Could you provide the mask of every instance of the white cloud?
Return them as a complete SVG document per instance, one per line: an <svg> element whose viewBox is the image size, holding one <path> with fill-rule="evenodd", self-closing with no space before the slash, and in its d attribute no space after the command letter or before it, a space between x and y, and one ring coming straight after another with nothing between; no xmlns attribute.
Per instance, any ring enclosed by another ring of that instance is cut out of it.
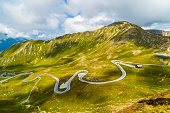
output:
<svg viewBox="0 0 170 113"><path fill-rule="evenodd" d="M107 16L103 13L102 13L98 14L98 15L91 18L86 18L79 15L73 18L70 18L66 19L66 20L63 25L65 32L66 33L81 32L85 31L94 30L103 26L104 25L114 22L112 21L115 19L111 18L105 17Z"/></svg>
<svg viewBox="0 0 170 113"><path fill-rule="evenodd" d="M52 34L46 33L40 35L39 36L38 34L37 39L41 40L45 40L54 38L58 35L56 33Z"/></svg>
<svg viewBox="0 0 170 113"><path fill-rule="evenodd" d="M63 16L64 9L63 6L64 5L64 1L62 0L20 0L14 1L16 0L12 0L10 1L4 2L1 4L1 8L3 13L3 18L5 19L0 19L2 21L7 24L9 24L14 28L18 29L22 31L26 31L34 29L57 29L59 21L60 20L66 17ZM60 10L57 9L60 8Z"/></svg>
<svg viewBox="0 0 170 113"><path fill-rule="evenodd" d="M58 19L59 15L55 14L51 14L50 17L47 18L47 25L52 29L57 29L59 24L59 20Z"/></svg>
<svg viewBox="0 0 170 113"><path fill-rule="evenodd" d="M131 22L140 26L144 26L148 28L153 28L169 30L170 28L170 17L169 13L170 9L170 0L67 0L67 4L64 3L64 0L0 0L0 16L1 14L0 23L0 32L8 33L10 36L14 36L31 37L34 35L39 36L40 39L47 38L52 38L60 34L66 33L79 32L89 30L93 30L102 26L110 24L115 21L127 21Z"/></svg>
<svg viewBox="0 0 170 113"><path fill-rule="evenodd" d="M38 35L39 33L39 31L37 30L32 30L31 34L34 35Z"/></svg>
<svg viewBox="0 0 170 113"><path fill-rule="evenodd" d="M149 26L143 27L145 29L158 29L168 31L170 31L170 23L153 23L153 24Z"/></svg>
<svg viewBox="0 0 170 113"><path fill-rule="evenodd" d="M28 25L34 23L38 20L38 18L34 13L30 12L26 9L26 7L24 3L21 3L16 5L10 4L5 4L4 6L4 10L9 13L6 14L17 23L20 24Z"/></svg>
<svg viewBox="0 0 170 113"><path fill-rule="evenodd" d="M156 21L168 21L170 24L170 17L169 13L170 9L170 0L70 0L68 1L67 10L70 10L74 13L72 14L77 14L80 12L82 17L87 17L89 18L94 16L101 12L104 12L117 20L124 20L129 21L142 26L150 23L154 23ZM115 18L115 14L117 15Z"/></svg>
<svg viewBox="0 0 170 113"><path fill-rule="evenodd" d="M15 37L19 36L26 37L34 35L39 35L39 32L51 32L47 34L53 34L57 35L54 33L58 32L58 26L63 23L66 17L65 12L64 0L9 0L5 1L0 1L0 15L1 13L0 23L3 23L4 26L0 25L3 30L3 32L10 34L7 36L11 36ZM0 33L2 31L1 29ZM6 26L11 26L9 27Z"/></svg>
<svg viewBox="0 0 170 113"><path fill-rule="evenodd" d="M46 34L42 34L38 36L39 39L43 39L48 37L47 36Z"/></svg>
<svg viewBox="0 0 170 113"><path fill-rule="evenodd" d="M8 34L8 37L14 37L12 38L21 37L27 38L30 37L22 32L20 32L12 28L10 28L5 25L0 23L0 32Z"/></svg>

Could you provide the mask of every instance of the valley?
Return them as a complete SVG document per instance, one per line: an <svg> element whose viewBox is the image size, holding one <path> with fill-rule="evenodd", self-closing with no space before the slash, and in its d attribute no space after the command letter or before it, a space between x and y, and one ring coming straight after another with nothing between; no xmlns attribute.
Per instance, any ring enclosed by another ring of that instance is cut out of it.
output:
<svg viewBox="0 0 170 113"><path fill-rule="evenodd" d="M30 40L12 45L10 48L5 50L0 53L0 73L20 73L20 76L13 77L7 81L5 77L0 79L0 81L4 81L4 83L0 84L0 112L117 112L137 102L141 99L169 90L170 86L169 82L170 72L169 61L170 61L169 57L154 56L155 53L164 53L169 54L168 50L170 46L169 38L164 37L152 34L133 24L126 22L117 22L93 31L88 31L79 33L67 34L47 41L41 40ZM66 93L58 94L54 92L58 90L58 86L60 86L60 91ZM135 69L135 65L142 65L143 67L139 69ZM21 103L26 99L30 100L25 103ZM51 76L40 76L46 74ZM159 60L163 58L163 62ZM104 82L106 81L110 81L110 83ZM22 82L23 79L26 82ZM58 80L57 85L56 80Z"/></svg>

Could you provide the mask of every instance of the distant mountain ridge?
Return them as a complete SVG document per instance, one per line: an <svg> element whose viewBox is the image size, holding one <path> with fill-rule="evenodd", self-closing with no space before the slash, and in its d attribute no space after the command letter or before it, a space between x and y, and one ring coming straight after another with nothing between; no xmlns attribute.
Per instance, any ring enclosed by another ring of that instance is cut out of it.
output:
<svg viewBox="0 0 170 113"><path fill-rule="evenodd" d="M170 31L159 30L155 29L147 29L149 30L145 30L151 33L156 34L162 36L170 36Z"/></svg>
<svg viewBox="0 0 170 113"><path fill-rule="evenodd" d="M7 37L7 34L3 33L0 33L0 51L2 51L9 48L11 46L15 43L26 41L28 39L18 37L18 38Z"/></svg>
<svg viewBox="0 0 170 113"><path fill-rule="evenodd" d="M5 39L7 38L7 34L3 33L0 33L0 40Z"/></svg>

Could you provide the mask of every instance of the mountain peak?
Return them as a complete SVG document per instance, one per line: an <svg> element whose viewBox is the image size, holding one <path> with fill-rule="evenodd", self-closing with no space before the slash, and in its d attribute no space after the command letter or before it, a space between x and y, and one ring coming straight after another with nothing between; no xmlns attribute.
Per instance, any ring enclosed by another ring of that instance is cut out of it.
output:
<svg viewBox="0 0 170 113"><path fill-rule="evenodd" d="M113 26L125 24L132 24L126 21L117 21L119 22L114 22L114 23L107 25L109 26Z"/></svg>

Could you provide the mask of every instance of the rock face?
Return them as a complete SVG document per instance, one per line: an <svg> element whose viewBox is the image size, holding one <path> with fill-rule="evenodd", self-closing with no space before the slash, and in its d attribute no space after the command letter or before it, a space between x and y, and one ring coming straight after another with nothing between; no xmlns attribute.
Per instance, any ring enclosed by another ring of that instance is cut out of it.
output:
<svg viewBox="0 0 170 113"><path fill-rule="evenodd" d="M162 36L170 36L170 31L158 30L151 29L149 30L145 30L151 33L156 34Z"/></svg>
<svg viewBox="0 0 170 113"><path fill-rule="evenodd" d="M170 36L170 31L163 31L163 36Z"/></svg>

